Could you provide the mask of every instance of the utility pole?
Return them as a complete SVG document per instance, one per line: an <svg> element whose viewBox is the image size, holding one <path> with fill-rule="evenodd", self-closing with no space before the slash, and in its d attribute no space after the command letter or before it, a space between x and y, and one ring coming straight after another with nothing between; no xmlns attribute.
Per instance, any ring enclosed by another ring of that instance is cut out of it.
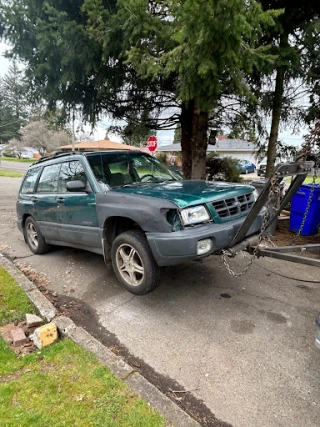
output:
<svg viewBox="0 0 320 427"><path fill-rule="evenodd" d="M72 122L72 152L74 152L75 138L75 114L74 109L73 107Z"/></svg>

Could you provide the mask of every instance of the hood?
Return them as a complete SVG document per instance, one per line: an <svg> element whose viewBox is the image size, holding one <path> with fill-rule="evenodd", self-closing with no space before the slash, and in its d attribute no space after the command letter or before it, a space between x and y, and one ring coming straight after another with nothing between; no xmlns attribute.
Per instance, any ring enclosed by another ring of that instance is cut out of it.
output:
<svg viewBox="0 0 320 427"><path fill-rule="evenodd" d="M182 180L180 181L175 181L156 183L144 183L136 185L131 185L111 190L112 191L128 194L136 194L140 196L154 197L155 198L168 200L174 203L180 208L184 208L189 206L207 203L208 202L251 192L255 189L251 186L240 184L220 182L216 182L199 180Z"/></svg>

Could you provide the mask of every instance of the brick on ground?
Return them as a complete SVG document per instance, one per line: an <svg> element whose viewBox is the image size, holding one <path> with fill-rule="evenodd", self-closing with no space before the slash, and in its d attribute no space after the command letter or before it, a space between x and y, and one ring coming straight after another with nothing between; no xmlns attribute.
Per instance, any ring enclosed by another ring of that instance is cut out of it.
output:
<svg viewBox="0 0 320 427"><path fill-rule="evenodd" d="M13 328L11 331L11 335L13 346L18 347L24 345L28 340L22 328L18 327L19 328Z"/></svg>

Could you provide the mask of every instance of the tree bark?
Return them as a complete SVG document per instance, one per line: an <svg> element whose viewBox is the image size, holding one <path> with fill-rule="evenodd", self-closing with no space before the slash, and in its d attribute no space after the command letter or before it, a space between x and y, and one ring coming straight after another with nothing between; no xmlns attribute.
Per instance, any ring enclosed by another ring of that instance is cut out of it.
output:
<svg viewBox="0 0 320 427"><path fill-rule="evenodd" d="M285 70L283 66L279 66L277 69L276 80L273 103L272 116L272 120L269 139L268 145L267 156L267 162L266 177L269 178L273 175L275 167L275 162L276 158L278 137L281 115L283 98L284 80ZM288 34L282 34L280 38L280 49L285 47L288 43Z"/></svg>
<svg viewBox="0 0 320 427"><path fill-rule="evenodd" d="M182 105L180 121L181 123L181 138L182 160L182 168L183 174L185 179L191 179L192 167L192 155L191 146L192 130L192 126L194 110L194 101L192 100L185 104Z"/></svg>
<svg viewBox="0 0 320 427"><path fill-rule="evenodd" d="M208 143L208 113L199 109L195 107L193 116L192 127L191 152L192 150L192 169L191 178L205 180L206 178L206 154Z"/></svg>

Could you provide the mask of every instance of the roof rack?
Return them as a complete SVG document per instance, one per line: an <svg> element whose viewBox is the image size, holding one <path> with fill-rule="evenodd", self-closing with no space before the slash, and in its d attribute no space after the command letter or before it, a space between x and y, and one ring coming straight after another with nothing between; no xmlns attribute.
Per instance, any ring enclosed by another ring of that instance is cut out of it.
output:
<svg viewBox="0 0 320 427"><path fill-rule="evenodd" d="M83 151L78 151L64 152L58 151L54 153L55 154L49 156L45 156L41 158L36 162L31 165L32 166L41 163L45 161L54 159L62 157L74 155L78 155L97 154L101 154L101 151L106 152L116 152L120 151L123 152L127 150L103 150L99 151L85 150ZM130 152L140 151L138 147L137 150L130 150Z"/></svg>
<svg viewBox="0 0 320 427"><path fill-rule="evenodd" d="M78 152L74 152L76 151L70 152L61 152L58 151L52 155L43 157L38 160L37 162L33 163L33 165L41 163L45 161L62 157L78 154L82 154L85 153L80 151Z"/></svg>

